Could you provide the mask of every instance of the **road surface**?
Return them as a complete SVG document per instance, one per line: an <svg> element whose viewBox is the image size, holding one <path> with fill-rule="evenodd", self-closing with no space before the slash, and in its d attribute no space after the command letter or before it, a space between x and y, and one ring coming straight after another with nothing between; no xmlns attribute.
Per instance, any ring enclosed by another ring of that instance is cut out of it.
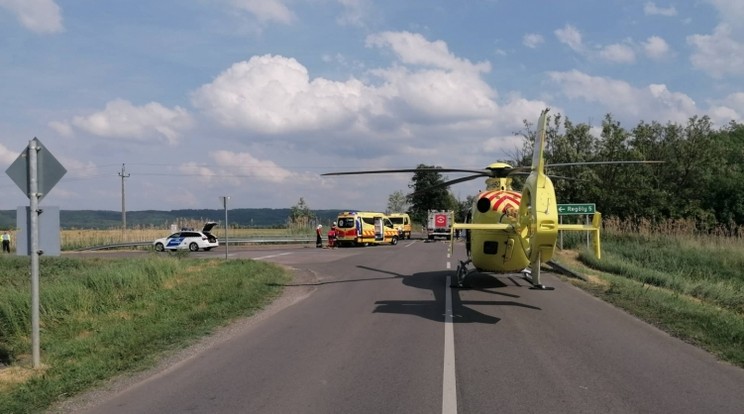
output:
<svg viewBox="0 0 744 414"><path fill-rule="evenodd" d="M277 262L293 268L298 278L285 290L290 300L248 323L237 323L228 333L175 362L165 364L125 384L118 383L78 398L65 409L90 413L495 413L744 413L744 372L656 329L570 285L553 274L543 272L543 282L556 288L552 291L532 290L519 275L474 275L468 289L450 290L448 281L465 249L458 243L453 257L448 256L448 243L405 240L396 245L331 250L294 246L230 249L230 256ZM225 257L219 250L203 254Z"/></svg>

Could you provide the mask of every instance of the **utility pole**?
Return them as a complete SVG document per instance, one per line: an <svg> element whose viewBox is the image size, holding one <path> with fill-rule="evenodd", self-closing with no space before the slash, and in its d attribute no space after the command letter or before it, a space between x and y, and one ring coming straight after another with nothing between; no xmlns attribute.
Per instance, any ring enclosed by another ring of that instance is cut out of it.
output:
<svg viewBox="0 0 744 414"><path fill-rule="evenodd" d="M121 201L122 223L122 235L124 235L127 226L126 221L125 195L125 183L124 179L130 177L131 174L125 173L125 165L123 162L121 171L117 174L121 177Z"/></svg>

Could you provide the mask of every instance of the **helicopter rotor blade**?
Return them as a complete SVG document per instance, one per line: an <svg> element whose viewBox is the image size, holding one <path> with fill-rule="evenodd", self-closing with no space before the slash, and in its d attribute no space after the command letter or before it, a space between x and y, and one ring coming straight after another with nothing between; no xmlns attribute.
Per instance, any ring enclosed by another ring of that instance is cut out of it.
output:
<svg viewBox="0 0 744 414"><path fill-rule="evenodd" d="M490 174L489 170L482 170L460 169L450 168L428 167L423 168L403 169L375 170L357 171L336 172L324 173L320 175L325 176L352 175L374 174L401 173L430 172L465 172L479 174L482 176L489 176Z"/></svg>
<svg viewBox="0 0 744 414"><path fill-rule="evenodd" d="M627 160L629 161L594 161L578 162L566 163L546 164L546 168L549 167L579 166L592 165L602 165L625 164L659 164L665 161L645 161L641 160L635 161Z"/></svg>
<svg viewBox="0 0 744 414"><path fill-rule="evenodd" d="M468 181L486 176L487 175L483 173L462 177L456 179L450 180L434 185L428 187L414 192L407 195L408 196L412 196L421 194L433 190L444 187L447 187L451 185L463 182Z"/></svg>

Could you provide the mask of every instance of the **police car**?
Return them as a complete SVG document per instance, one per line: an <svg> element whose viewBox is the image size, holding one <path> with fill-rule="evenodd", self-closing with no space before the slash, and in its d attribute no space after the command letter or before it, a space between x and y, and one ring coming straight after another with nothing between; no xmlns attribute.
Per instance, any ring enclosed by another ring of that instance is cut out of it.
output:
<svg viewBox="0 0 744 414"><path fill-rule="evenodd" d="M194 252L200 250L208 251L215 247L219 246L218 239L209 232L217 223L215 222L207 222L201 231L195 231L192 229L183 229L179 232L174 233L167 237L155 240L153 243L155 250L161 252L165 250L188 250Z"/></svg>

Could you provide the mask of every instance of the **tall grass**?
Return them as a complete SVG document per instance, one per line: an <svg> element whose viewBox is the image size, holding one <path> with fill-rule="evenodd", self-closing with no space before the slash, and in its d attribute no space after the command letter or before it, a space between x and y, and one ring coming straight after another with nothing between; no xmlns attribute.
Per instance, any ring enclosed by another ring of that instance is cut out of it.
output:
<svg viewBox="0 0 744 414"><path fill-rule="evenodd" d="M60 246L63 251L80 249L89 247L134 242L151 242L156 239L166 237L174 232L174 228L130 228L124 231L117 229L100 230L92 229L65 229L60 231ZM278 237L294 235L312 235L314 230L309 228L302 231L295 229L268 228L264 229L258 228L229 228L227 235L229 239L265 237ZM215 226L211 232L222 241L225 235L224 230ZM197 226L185 226L199 230L203 227L203 223Z"/></svg>
<svg viewBox="0 0 744 414"><path fill-rule="evenodd" d="M132 242L151 242L156 239L166 237L174 232L174 228L132 228L124 231L117 229L98 230L94 229L65 229L60 231L60 245L62 250L74 250L94 246L98 246ZM289 234L287 229L229 228L228 233L228 238L247 238L265 236L283 236ZM216 227L211 231L219 240L224 240L224 230ZM192 228L200 230L204 226L200 225ZM309 229L306 234L311 234Z"/></svg>
<svg viewBox="0 0 744 414"><path fill-rule="evenodd" d="M0 275L0 360L11 368L0 370L0 412L25 413L36 412L63 396L74 394L122 371L142 368L152 364L163 353L182 346L239 316L252 314L279 293L280 287L289 277L285 271L269 263L246 260L223 260L191 259L184 255L152 255L143 260L112 259L42 258L42 274L40 291L41 349L43 368L35 370L30 367L30 294L27 258L10 258L3 260Z"/></svg>
<svg viewBox="0 0 744 414"><path fill-rule="evenodd" d="M634 233L607 226L603 240L604 257L600 262L590 256L586 256L587 262L591 262L594 267L630 278L651 285L668 289L744 314L744 238L715 234L698 234L688 221L658 228L640 227Z"/></svg>
<svg viewBox="0 0 744 414"><path fill-rule="evenodd" d="M202 230L206 220L180 218L175 220L171 225L163 226L137 226L124 229L120 228L106 229L60 229L60 248L64 251L74 250L91 247L127 243L134 243L151 242L159 238L165 237L183 228L189 228L197 230ZM246 238L295 236L315 236L313 223L305 224L290 223L284 228L257 228L229 227L227 233L228 239ZM210 231L219 239L224 239L225 229L219 224ZM11 251L16 251L16 232L12 229L7 231L11 237Z"/></svg>
<svg viewBox="0 0 744 414"><path fill-rule="evenodd" d="M595 271L588 271L600 278L601 282L590 279L590 283L576 282L604 299L616 304L671 333L701 346L731 362L744 367L744 269L744 240L738 227L703 232L691 221L672 221L654 224L642 221L625 222L606 220L602 240L602 259L598 260L589 249L582 249L578 260Z"/></svg>

